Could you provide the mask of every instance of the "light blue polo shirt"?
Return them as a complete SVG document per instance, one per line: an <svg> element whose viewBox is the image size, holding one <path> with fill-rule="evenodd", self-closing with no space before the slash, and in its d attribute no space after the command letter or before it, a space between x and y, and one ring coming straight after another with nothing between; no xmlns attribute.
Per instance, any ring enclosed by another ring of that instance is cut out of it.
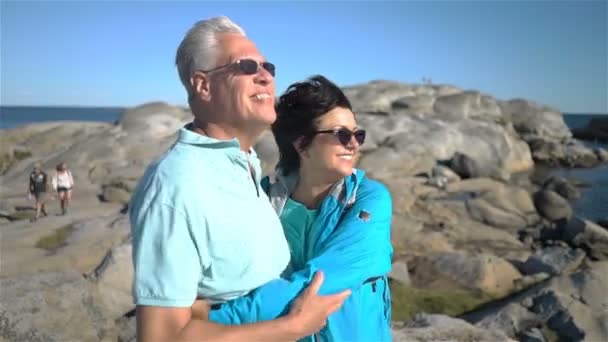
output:
<svg viewBox="0 0 608 342"><path fill-rule="evenodd" d="M278 278L289 262L289 249L279 220L259 182L261 175L260 161L253 150L248 154L242 151L236 139L223 141L210 138L182 128L174 145L163 155L149 166L133 194L130 205L130 215L133 250L134 275L133 294L135 304L171 307L190 307L196 298L204 298L213 303L224 302L244 295L253 289L273 279ZM256 176L254 180L249 170L249 165L253 166Z"/></svg>

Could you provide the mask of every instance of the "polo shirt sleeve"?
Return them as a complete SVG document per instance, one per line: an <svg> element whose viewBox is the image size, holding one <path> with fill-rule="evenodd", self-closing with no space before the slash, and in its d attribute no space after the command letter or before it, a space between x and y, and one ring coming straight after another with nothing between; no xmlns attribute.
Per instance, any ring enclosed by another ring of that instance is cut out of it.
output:
<svg viewBox="0 0 608 342"><path fill-rule="evenodd" d="M134 274L133 295L135 304L140 305L171 307L190 307L197 297L198 284L202 273L201 259L198 252L198 247L192 237L192 227L186 215L169 204L153 201L147 207L131 212L132 235Z"/></svg>

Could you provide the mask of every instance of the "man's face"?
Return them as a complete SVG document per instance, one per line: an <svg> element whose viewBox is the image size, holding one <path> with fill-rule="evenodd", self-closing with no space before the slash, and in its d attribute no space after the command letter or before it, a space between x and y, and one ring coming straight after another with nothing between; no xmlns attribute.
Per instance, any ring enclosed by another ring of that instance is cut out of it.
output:
<svg viewBox="0 0 608 342"><path fill-rule="evenodd" d="M256 74L245 74L236 63L229 66L208 73L209 81L210 104L211 110L218 119L235 127L249 131L263 129L275 121L276 113L274 108L275 88L274 77L265 69L259 65ZM252 41L240 34L220 34L218 38L218 54L216 67L232 63L244 59L251 59L260 63L266 61Z"/></svg>

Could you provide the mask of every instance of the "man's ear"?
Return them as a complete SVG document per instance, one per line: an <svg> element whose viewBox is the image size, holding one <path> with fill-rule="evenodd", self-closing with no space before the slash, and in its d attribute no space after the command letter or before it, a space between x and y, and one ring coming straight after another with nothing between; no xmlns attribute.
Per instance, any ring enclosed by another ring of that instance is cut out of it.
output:
<svg viewBox="0 0 608 342"><path fill-rule="evenodd" d="M196 71L190 78L190 83L193 91L195 95L203 100L209 100L211 95L210 90L210 81L208 75L200 71Z"/></svg>

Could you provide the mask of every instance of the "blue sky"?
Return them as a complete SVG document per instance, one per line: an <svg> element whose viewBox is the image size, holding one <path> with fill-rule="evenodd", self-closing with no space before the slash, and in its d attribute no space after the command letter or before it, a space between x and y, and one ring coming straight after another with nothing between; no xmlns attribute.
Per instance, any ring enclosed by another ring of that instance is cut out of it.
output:
<svg viewBox="0 0 608 342"><path fill-rule="evenodd" d="M317 73L323 74L343 86L383 79L420 84L422 77L430 77L434 83L445 83L468 89L476 89L501 99L522 97L569 112L608 113L608 1L516 1L304 2L251 2L85 1L9 1L1 0L1 82L0 103L4 105L47 105L132 106L151 101L164 101L174 104L185 104L186 100L174 64L175 51L184 34L197 20L218 15L227 15L242 26L270 61L277 65L277 92L281 92L291 83Z"/></svg>

